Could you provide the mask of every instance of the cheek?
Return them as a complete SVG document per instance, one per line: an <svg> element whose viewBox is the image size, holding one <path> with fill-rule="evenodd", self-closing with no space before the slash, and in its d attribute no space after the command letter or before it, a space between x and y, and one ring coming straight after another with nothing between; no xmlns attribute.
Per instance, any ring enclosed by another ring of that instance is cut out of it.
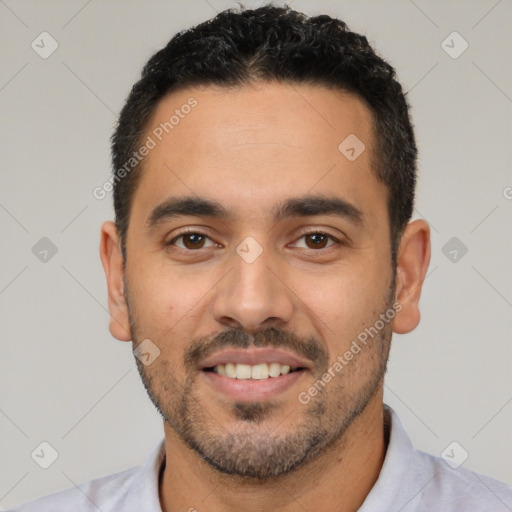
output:
<svg viewBox="0 0 512 512"><path fill-rule="evenodd" d="M359 332L369 325L372 325L384 306L389 290L389 279L387 270L379 269L369 264L360 266L356 265L341 267L323 275L302 275L300 279L296 279L293 287L311 315L316 327L326 339L336 339L338 343L348 342Z"/></svg>
<svg viewBox="0 0 512 512"><path fill-rule="evenodd" d="M175 332L174 326L182 330L187 324L187 318L194 318L208 293L212 288L216 281L208 272L192 272L188 269L182 271L178 268L170 268L170 265L156 261L152 264L150 258L146 256L144 265L139 265L131 272L127 272L131 311L134 316L138 328L156 337L166 335L171 328Z"/></svg>
<svg viewBox="0 0 512 512"><path fill-rule="evenodd" d="M176 307L179 303L184 306L185 301L180 301L180 288L172 284L172 280L164 272L154 271L148 263L144 267L140 266L135 271L127 272L127 276L130 304L130 309L139 331L143 331L145 336L156 336L159 331L164 332L172 326L174 318L179 312Z"/></svg>

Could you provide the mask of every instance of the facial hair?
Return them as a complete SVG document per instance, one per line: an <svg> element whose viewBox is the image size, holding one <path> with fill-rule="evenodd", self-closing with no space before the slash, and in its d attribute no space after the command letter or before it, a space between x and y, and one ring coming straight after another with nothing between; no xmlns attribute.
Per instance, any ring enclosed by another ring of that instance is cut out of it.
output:
<svg viewBox="0 0 512 512"><path fill-rule="evenodd" d="M296 421L283 432L279 425L272 428L265 422L280 405L279 401L235 401L230 404L231 413L236 418L235 427L228 429L206 411L196 386L198 376L197 363L210 354L226 347L238 348L261 347L287 348L305 357L314 364L313 373L315 383L329 370L329 355L323 345L314 337L301 337L287 330L270 327L252 336L240 329L225 331L210 339L202 338L192 340L185 352L183 363L185 377L180 383L169 361L160 356L151 366L146 366L136 357L136 364L149 397L166 422L173 428L179 438L205 461L218 471L263 482L298 469L318 457L339 440L363 411L374 395L380 390L386 370L392 333L392 322L388 322L362 351L368 351L364 359L365 366L371 363L371 368L364 367L363 361L358 365L359 354L307 404L297 403L296 407L301 411L300 421ZM130 316L134 350L143 338L138 336L135 313L127 300ZM376 319L391 308L394 301L394 286L384 302L384 309L371 317ZM351 379L360 379L360 386L348 394L346 388L350 386ZM128 290L125 285L125 294L128 300Z"/></svg>

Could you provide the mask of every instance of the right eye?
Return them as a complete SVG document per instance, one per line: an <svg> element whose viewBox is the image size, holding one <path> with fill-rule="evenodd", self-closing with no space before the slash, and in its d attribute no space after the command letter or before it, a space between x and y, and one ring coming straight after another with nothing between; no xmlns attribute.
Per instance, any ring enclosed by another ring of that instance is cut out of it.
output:
<svg viewBox="0 0 512 512"><path fill-rule="evenodd" d="M217 245L205 234L200 232L192 231L188 231L180 233L176 236L165 245L170 246L175 246L182 250L188 251L192 251ZM204 245L208 240L211 242L210 245Z"/></svg>

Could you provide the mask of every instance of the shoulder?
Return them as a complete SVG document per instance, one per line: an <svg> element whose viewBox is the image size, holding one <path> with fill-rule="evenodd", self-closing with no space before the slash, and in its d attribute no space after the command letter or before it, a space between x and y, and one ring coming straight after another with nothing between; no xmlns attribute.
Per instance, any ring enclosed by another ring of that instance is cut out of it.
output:
<svg viewBox="0 0 512 512"><path fill-rule="evenodd" d="M504 483L469 470L461 466L452 468L444 459L416 450L415 462L418 470L423 474L424 486L420 492L417 499L418 510L442 510L446 512L461 512L465 511L478 512L487 512L491 510L495 512L506 512L512 510L512 487Z"/></svg>
<svg viewBox="0 0 512 512"><path fill-rule="evenodd" d="M506 484L479 474L463 467L456 446L442 457L435 456L415 449L396 414L389 406L385 405L385 424L389 437L386 455L378 479L359 512L378 512L399 510L403 512L431 512L435 511L452 512L512 512L512 487Z"/></svg>
<svg viewBox="0 0 512 512"><path fill-rule="evenodd" d="M40 498L33 501L22 504L8 511L9 512L68 512L71 510L78 512L96 512L100 510L106 511L109 503L122 493L124 489L130 487L140 468L132 468L118 473L88 481L75 487Z"/></svg>
<svg viewBox="0 0 512 512"><path fill-rule="evenodd" d="M92 480L66 490L21 505L8 512L96 512L113 512L122 510L123 512L160 511L158 491L158 478L165 459L165 444L163 438L155 446L145 461L144 465Z"/></svg>

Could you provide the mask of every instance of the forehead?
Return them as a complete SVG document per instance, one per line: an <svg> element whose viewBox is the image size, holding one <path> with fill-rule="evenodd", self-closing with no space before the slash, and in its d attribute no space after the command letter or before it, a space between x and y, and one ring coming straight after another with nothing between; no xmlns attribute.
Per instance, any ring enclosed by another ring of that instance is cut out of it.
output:
<svg viewBox="0 0 512 512"><path fill-rule="evenodd" d="M287 197L310 193L348 196L362 208L378 200L386 205L386 189L376 178L372 170L373 149L372 114L368 107L356 95L319 86L262 82L235 88L207 86L186 88L170 94L160 101L147 128L144 138L150 137L154 144L143 162L141 179L133 201L133 215L144 214L168 196L184 194L211 198L241 212L259 216L269 210L270 203L282 201Z"/></svg>

